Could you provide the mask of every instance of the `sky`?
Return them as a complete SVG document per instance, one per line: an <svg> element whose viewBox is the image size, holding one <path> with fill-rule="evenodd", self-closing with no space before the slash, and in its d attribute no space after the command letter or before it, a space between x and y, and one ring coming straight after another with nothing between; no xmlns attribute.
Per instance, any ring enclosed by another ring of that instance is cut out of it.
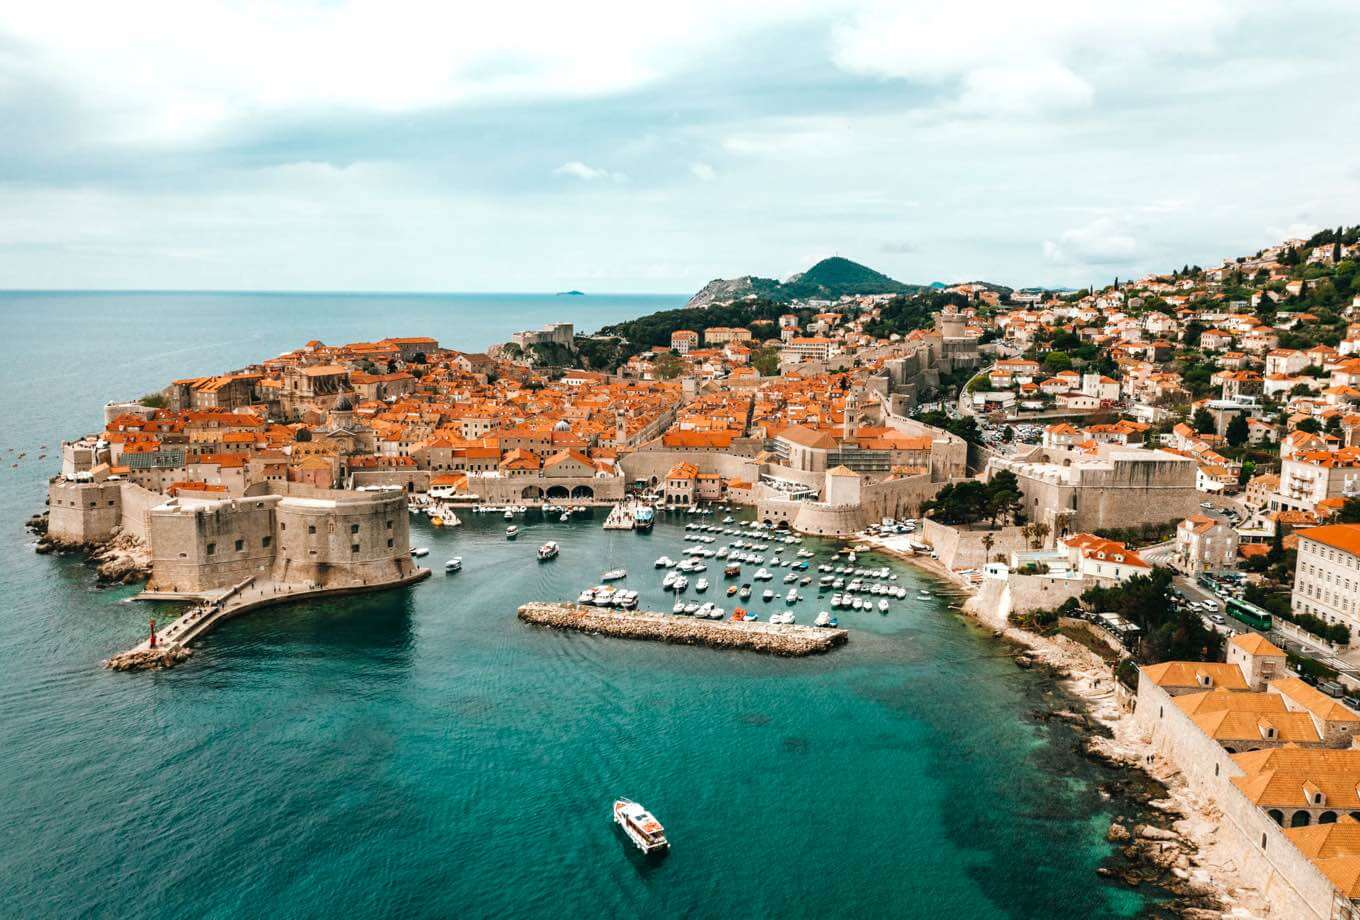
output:
<svg viewBox="0 0 1360 920"><path fill-rule="evenodd" d="M683 4L496 2L133 0L127 3L0 0L0 288L277 290L690 292L714 277L785 277L831 254L854 259L906 282L986 280L1013 285L1081 286L1245 254L1284 238L1360 220L1360 5L1354 0L1230 0L865 2L861 0L687 0Z"/></svg>

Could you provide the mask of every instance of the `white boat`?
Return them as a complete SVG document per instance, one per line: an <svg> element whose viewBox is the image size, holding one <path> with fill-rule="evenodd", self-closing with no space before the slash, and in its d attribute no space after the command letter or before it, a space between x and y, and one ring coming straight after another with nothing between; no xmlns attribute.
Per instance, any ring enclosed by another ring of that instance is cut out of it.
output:
<svg viewBox="0 0 1360 920"><path fill-rule="evenodd" d="M568 522L571 520L571 516L570 512L564 512L560 515L559 520L561 522Z"/></svg>
<svg viewBox="0 0 1360 920"><path fill-rule="evenodd" d="M833 608L838 608L843 606L844 600L843 596L838 593L832 595L830 603Z"/></svg>
<svg viewBox="0 0 1360 920"><path fill-rule="evenodd" d="M695 602L690 602L685 604L684 611L686 615L697 615L700 608L700 605Z"/></svg>
<svg viewBox="0 0 1360 920"><path fill-rule="evenodd" d="M664 555L655 561L655 567L659 569L662 568L673 568L677 563L668 556Z"/></svg>
<svg viewBox="0 0 1360 920"><path fill-rule="evenodd" d="M673 613L677 615L684 615L685 603L682 601L677 601L673 606Z"/></svg>
<svg viewBox="0 0 1360 920"><path fill-rule="evenodd" d="M814 626L824 627L829 625L831 618L829 612L824 610L825 611L820 611L814 621Z"/></svg>
<svg viewBox="0 0 1360 920"><path fill-rule="evenodd" d="M613 819L623 829L625 834L644 854L663 853L667 851L669 846L663 827L652 814L640 805L627 799L621 798L613 803Z"/></svg>
<svg viewBox="0 0 1360 920"><path fill-rule="evenodd" d="M421 558L429 554L429 549L424 547L411 548L410 555L415 558Z"/></svg>
<svg viewBox="0 0 1360 920"><path fill-rule="evenodd" d="M682 575L677 575L672 588L677 592L683 592L688 587L688 581L686 577Z"/></svg>
<svg viewBox="0 0 1360 920"><path fill-rule="evenodd" d="M595 601L595 594L594 589L589 588L582 591L577 600L577 603L583 605L592 605Z"/></svg>
<svg viewBox="0 0 1360 920"><path fill-rule="evenodd" d="M446 561L445 566L446 573L451 573L461 571L462 567L462 557L454 557Z"/></svg>
<svg viewBox="0 0 1360 920"><path fill-rule="evenodd" d="M615 569L602 573L601 580L605 582L623 579L627 576L627 571L623 569Z"/></svg>
<svg viewBox="0 0 1360 920"><path fill-rule="evenodd" d="M890 608L889 602L885 599L881 599L878 603L878 608L880 612L885 613L889 612Z"/></svg>
<svg viewBox="0 0 1360 920"><path fill-rule="evenodd" d="M773 600L775 596L774 592L770 589L766 588L762 595L762 599L767 602Z"/></svg>
<svg viewBox="0 0 1360 920"><path fill-rule="evenodd" d="M771 573L765 568L761 567L757 571L752 577L756 580L771 580L773 577Z"/></svg>
<svg viewBox="0 0 1360 920"><path fill-rule="evenodd" d="M555 558L559 555L559 547L557 543L552 541L548 541L539 547L537 554L538 561L546 561Z"/></svg>
<svg viewBox="0 0 1360 920"><path fill-rule="evenodd" d="M506 520L513 520L514 516L513 511L508 508L504 511L503 518Z"/></svg>
<svg viewBox="0 0 1360 920"><path fill-rule="evenodd" d="M697 581L695 587L697 592L703 592L707 590L709 586L709 583L706 578L701 577Z"/></svg>
<svg viewBox="0 0 1360 920"><path fill-rule="evenodd" d="M519 533L519 529L516 525L511 525L506 528L505 534L508 539L513 539L517 537Z"/></svg>
<svg viewBox="0 0 1360 920"><path fill-rule="evenodd" d="M786 603L795 603L799 601L800 597L795 588L790 588L785 597Z"/></svg>

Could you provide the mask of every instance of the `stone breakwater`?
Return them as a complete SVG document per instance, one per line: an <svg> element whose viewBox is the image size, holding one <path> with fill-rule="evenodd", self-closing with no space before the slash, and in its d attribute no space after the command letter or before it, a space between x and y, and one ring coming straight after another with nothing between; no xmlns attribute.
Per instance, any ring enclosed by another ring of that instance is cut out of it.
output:
<svg viewBox="0 0 1360 920"><path fill-rule="evenodd" d="M746 649L784 656L804 656L826 652L848 641L848 632L843 629L806 626L703 620L648 611L628 611L598 608L565 603L532 602L519 607L519 619L532 624L616 637L705 646L722 649Z"/></svg>

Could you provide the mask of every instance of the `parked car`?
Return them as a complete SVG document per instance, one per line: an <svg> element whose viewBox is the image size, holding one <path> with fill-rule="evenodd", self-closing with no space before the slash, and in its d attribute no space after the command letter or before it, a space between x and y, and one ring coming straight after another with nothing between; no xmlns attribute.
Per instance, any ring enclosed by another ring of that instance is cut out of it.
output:
<svg viewBox="0 0 1360 920"><path fill-rule="evenodd" d="M1344 696L1344 688L1338 682L1328 679L1321 679L1316 684L1317 688L1324 693L1335 698L1340 698Z"/></svg>

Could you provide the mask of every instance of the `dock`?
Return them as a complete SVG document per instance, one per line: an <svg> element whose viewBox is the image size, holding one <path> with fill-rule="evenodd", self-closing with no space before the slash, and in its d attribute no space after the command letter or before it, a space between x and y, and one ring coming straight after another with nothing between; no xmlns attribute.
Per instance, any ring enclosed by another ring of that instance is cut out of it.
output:
<svg viewBox="0 0 1360 920"><path fill-rule="evenodd" d="M613 506L603 525L604 530L634 530L634 520L631 503L620 503Z"/></svg>
<svg viewBox="0 0 1360 920"><path fill-rule="evenodd" d="M615 637L703 646L721 649L743 649L784 656L797 657L823 653L848 642L848 631L844 629L798 625L774 625L764 622L743 622L704 620L653 611L633 611L585 606L570 603L532 602L519 607L518 616L525 623Z"/></svg>
<svg viewBox="0 0 1360 920"><path fill-rule="evenodd" d="M104 666L113 670L141 670L169 668L190 657L189 643L203 636L222 621L256 609L280 604L382 590L414 584L430 576L430 569L418 569L411 575L402 579L368 584L327 587L316 585L259 582L250 577L224 591L213 592L198 596L199 602L158 632L154 648L149 639L104 661ZM190 595L169 595L146 592L148 600L190 600Z"/></svg>

